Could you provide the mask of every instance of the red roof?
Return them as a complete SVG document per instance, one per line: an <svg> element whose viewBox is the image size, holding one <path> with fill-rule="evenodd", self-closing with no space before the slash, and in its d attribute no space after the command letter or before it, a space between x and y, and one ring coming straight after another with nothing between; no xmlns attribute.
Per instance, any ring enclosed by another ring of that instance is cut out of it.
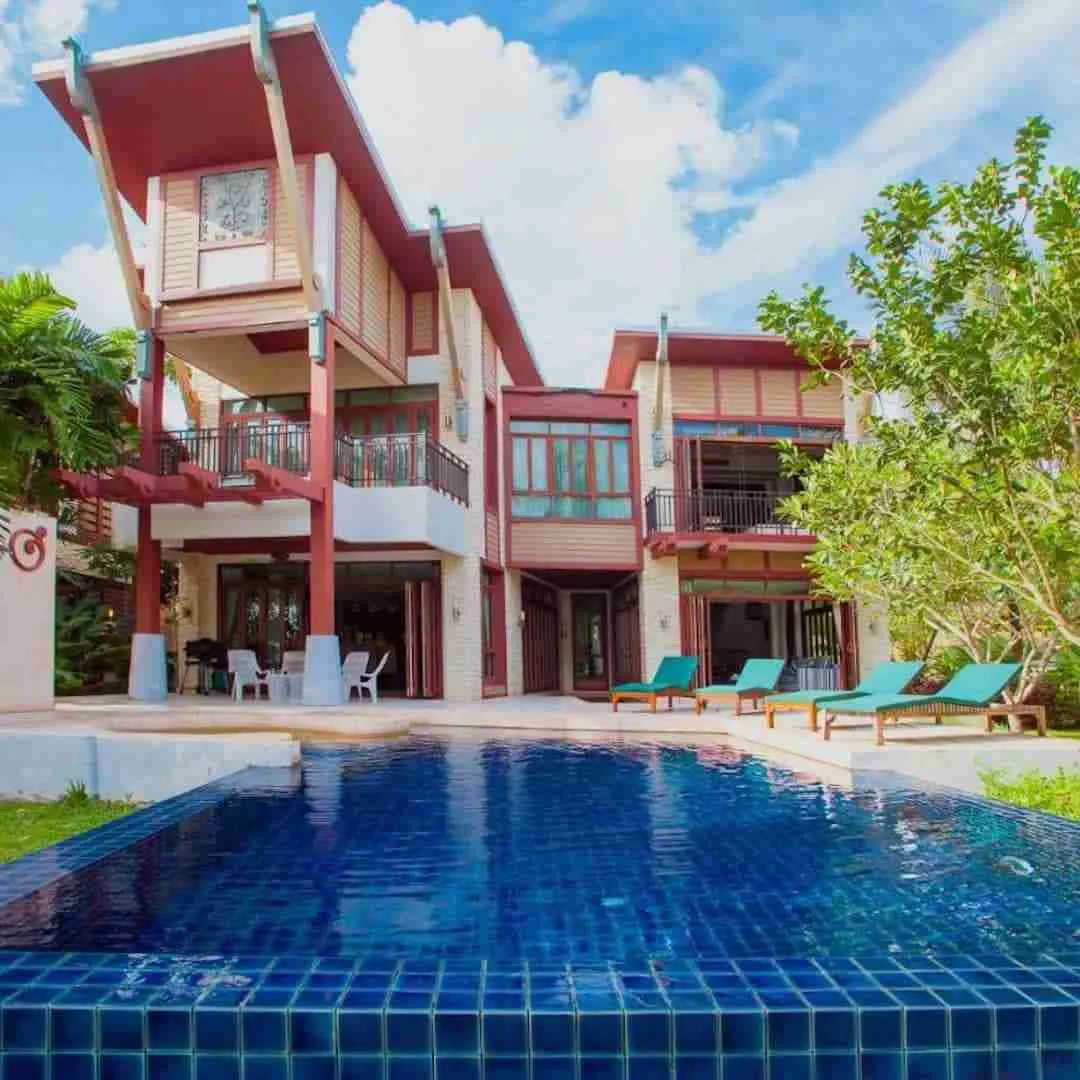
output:
<svg viewBox="0 0 1080 1080"><path fill-rule="evenodd" d="M87 55L86 70L107 136L119 190L142 220L146 218L147 181L152 175L275 156L263 89L254 72L246 26ZM299 155L330 152L405 287L412 292L436 288L428 247L428 230L410 227L355 104L311 15L275 21L271 35L294 151ZM454 285L473 289L516 383L535 386L543 382L483 227L475 224L446 229L446 244ZM34 65L34 79L75 134L87 145L84 127L67 94L61 60Z"/></svg>

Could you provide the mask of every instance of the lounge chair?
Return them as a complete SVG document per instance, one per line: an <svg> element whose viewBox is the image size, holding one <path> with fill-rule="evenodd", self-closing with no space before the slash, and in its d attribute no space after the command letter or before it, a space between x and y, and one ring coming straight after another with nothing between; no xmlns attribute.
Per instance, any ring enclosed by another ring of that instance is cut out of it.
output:
<svg viewBox="0 0 1080 1080"><path fill-rule="evenodd" d="M810 731L818 731L818 711L825 703L849 700L873 694L893 695L903 693L925 667L924 663L919 661L890 661L879 664L850 691L808 689L770 695L766 698L765 705L767 725L771 730L775 725L775 712L788 711L807 712Z"/></svg>
<svg viewBox="0 0 1080 1080"><path fill-rule="evenodd" d="M747 659L734 683L710 685L697 690L695 710L700 715L709 701L724 700L733 700L735 715L740 715L743 701L748 700L755 703L765 698L767 694L775 689L783 671L786 661L772 658Z"/></svg>
<svg viewBox="0 0 1080 1080"><path fill-rule="evenodd" d="M700 662L697 657L669 656L663 658L651 682L627 683L616 685L611 691L612 710L617 713L619 701L636 700L648 702L651 712L656 712L656 702L659 697L667 697L670 709L673 697L694 697L692 684Z"/></svg>
<svg viewBox="0 0 1080 1080"><path fill-rule="evenodd" d="M997 703L996 699L1021 670L1020 663L999 663L983 664L971 663L962 668L939 692L927 695L897 694L875 694L824 705L821 711L824 715L823 734L826 740L830 739L831 728L836 715L870 716L874 719L878 747L885 744L885 723L887 718L922 717L931 716L938 725L944 715L969 714L983 714L986 718L986 731L991 733L994 717L1027 714L1035 717L1039 735L1046 735L1045 706Z"/></svg>

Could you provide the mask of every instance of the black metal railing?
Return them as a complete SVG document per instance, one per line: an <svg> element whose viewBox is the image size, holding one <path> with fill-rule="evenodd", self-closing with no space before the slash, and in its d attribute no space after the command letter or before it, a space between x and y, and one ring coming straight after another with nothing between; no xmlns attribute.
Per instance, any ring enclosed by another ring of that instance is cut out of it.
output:
<svg viewBox="0 0 1080 1080"><path fill-rule="evenodd" d="M338 479L355 487L385 487L428 486L463 504L468 506L468 465L427 433L402 433L359 437L338 435L335 453L335 471Z"/></svg>
<svg viewBox="0 0 1080 1080"><path fill-rule="evenodd" d="M732 534L758 532L782 535L810 535L778 516L777 505L785 496L781 493L724 491L653 489L645 498L646 533L651 534L666 532L717 533Z"/></svg>
<svg viewBox="0 0 1080 1080"><path fill-rule="evenodd" d="M218 428L163 432L157 439L159 476L177 475L181 462L188 462L226 479L242 478L248 475L244 468L245 460L252 458L299 475L307 475L310 470L310 425L306 422L290 422L279 425L263 427L236 424Z"/></svg>

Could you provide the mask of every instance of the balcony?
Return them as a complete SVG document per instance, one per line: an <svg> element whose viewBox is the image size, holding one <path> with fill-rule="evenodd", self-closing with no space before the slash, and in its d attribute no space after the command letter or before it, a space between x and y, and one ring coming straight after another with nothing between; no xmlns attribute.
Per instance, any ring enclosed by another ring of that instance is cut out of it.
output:
<svg viewBox="0 0 1080 1080"><path fill-rule="evenodd" d="M213 476L223 486L238 486L256 481L247 463L256 461L298 476L306 476L310 469L310 424L306 422L290 422L278 426L262 428L237 424L220 428L163 432L157 439L157 457L158 475L165 477L181 475L197 470Z"/></svg>
<svg viewBox="0 0 1080 1080"><path fill-rule="evenodd" d="M405 433L362 437L338 436L335 457L336 477L344 483L357 488L387 487L428 487L467 507L469 501L467 464L426 433Z"/></svg>
<svg viewBox="0 0 1080 1080"><path fill-rule="evenodd" d="M700 541L715 537L719 540L735 538L754 541L760 545L776 539L786 544L802 542L812 546L813 535L783 520L776 510L786 494L774 491L700 490L653 489L645 498L645 520L647 541L654 552L672 550L678 546L702 546ZM729 546L721 542L718 547Z"/></svg>

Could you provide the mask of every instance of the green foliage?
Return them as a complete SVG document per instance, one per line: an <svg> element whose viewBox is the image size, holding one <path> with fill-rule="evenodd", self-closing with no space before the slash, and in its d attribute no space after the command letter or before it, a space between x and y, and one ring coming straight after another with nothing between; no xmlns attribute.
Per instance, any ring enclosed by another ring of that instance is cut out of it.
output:
<svg viewBox="0 0 1080 1080"><path fill-rule="evenodd" d="M136 554L134 550L112 548L107 540L85 548L85 559L88 572L98 577L106 578L113 581L132 582L134 575Z"/></svg>
<svg viewBox="0 0 1080 1080"><path fill-rule="evenodd" d="M55 507L57 491L49 470L59 462L79 471L115 465L133 442L134 431L124 418L125 386L132 374L133 340L130 332L96 333L73 316L74 302L58 293L47 276L39 273L18 273L0 281L0 506Z"/></svg>
<svg viewBox="0 0 1080 1080"><path fill-rule="evenodd" d="M130 653L130 629L109 616L107 610L97 600L88 597L72 602L61 599L57 603L56 632L55 684L58 693L74 693L97 685L104 681L114 681L122 677L127 670Z"/></svg>
<svg viewBox="0 0 1080 1080"><path fill-rule="evenodd" d="M74 803L66 797L53 803L0 802L0 863L6 862L129 814L136 806L127 802L105 801L90 797Z"/></svg>
<svg viewBox="0 0 1080 1080"><path fill-rule="evenodd" d="M1036 771L1027 772L1014 779L1009 779L1001 771L990 771L980 775L987 795L1024 808L1044 811L1065 817L1080 819L1080 770L1068 772L1060 767L1054 774L1047 774Z"/></svg>
<svg viewBox="0 0 1080 1080"><path fill-rule="evenodd" d="M91 800L84 781L69 781L64 796L61 800L61 803L66 806L72 808L83 806Z"/></svg>
<svg viewBox="0 0 1080 1080"><path fill-rule="evenodd" d="M759 320L764 329L783 334L812 364L819 380L839 378L865 415L867 439L835 446L818 463L785 446L784 468L801 479L802 490L783 505L785 516L819 536L811 564L822 588L839 598L868 597L905 616L908 643L936 635L984 661L1014 657L1025 662L1021 693L1030 690L1063 642L1080 645L1080 169L1044 166L1049 126L1036 116L1018 132L1012 163L991 160L966 184L944 184L933 190L919 180L885 188L881 205L864 215L865 254L851 256L848 279L873 313L871 340L862 340L830 311L823 289L808 288L793 302L772 294L761 303Z"/></svg>

